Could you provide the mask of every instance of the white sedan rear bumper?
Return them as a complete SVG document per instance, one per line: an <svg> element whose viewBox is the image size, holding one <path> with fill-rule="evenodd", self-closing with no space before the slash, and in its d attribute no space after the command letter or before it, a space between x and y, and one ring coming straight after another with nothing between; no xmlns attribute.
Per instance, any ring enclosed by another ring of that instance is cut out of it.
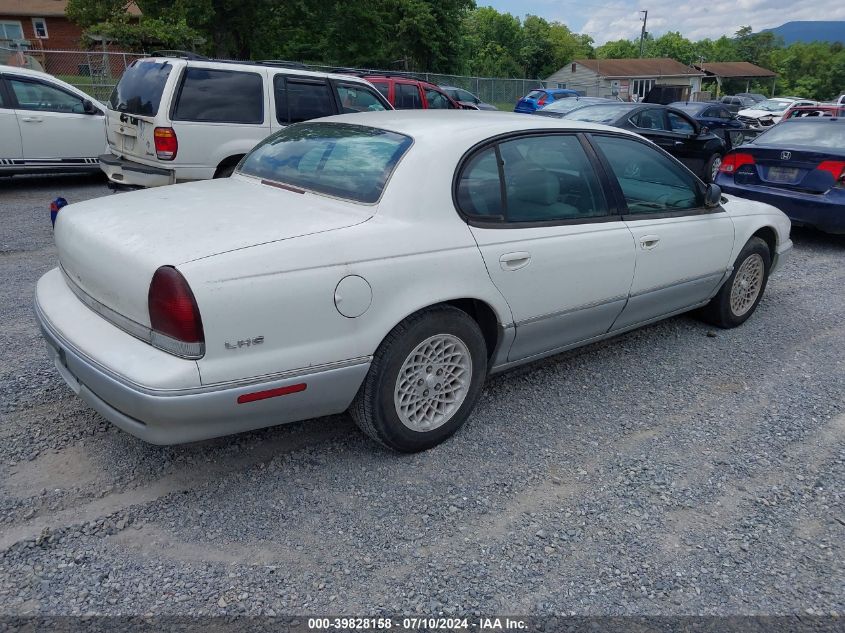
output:
<svg viewBox="0 0 845 633"><path fill-rule="evenodd" d="M159 369L172 370L184 363L185 376L197 375L196 362L177 358L155 349L123 332L86 307L68 289L59 271L55 269L43 276L38 285L35 304L36 315L47 345L48 354L70 388L101 415L122 429L152 444L176 444L226 435L263 427L343 412L348 408L369 369L370 358L355 359L341 363L224 383L172 388L144 386L108 368L80 345L101 337L111 340L110 353L123 351L127 358L137 358L137 353L161 355ZM284 395L255 399L255 395L287 388L295 389ZM124 350L114 350L115 342ZM59 323L67 326L60 331Z"/></svg>

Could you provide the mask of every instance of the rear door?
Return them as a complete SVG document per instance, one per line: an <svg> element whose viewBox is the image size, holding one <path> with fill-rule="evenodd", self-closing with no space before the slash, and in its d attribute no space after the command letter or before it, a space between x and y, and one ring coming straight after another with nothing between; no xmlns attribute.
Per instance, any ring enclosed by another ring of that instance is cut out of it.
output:
<svg viewBox="0 0 845 633"><path fill-rule="evenodd" d="M427 109L455 109L456 105L452 101L446 94L432 87L424 87L424 93Z"/></svg>
<svg viewBox="0 0 845 633"><path fill-rule="evenodd" d="M521 136L478 151L465 164L459 176L457 200L481 252L492 280L506 299L515 318L516 336L507 360L514 361L548 353L606 333L625 305L634 272L635 251L632 237L611 200L605 194L605 179L589 148L578 134L556 134L549 131L541 135Z"/></svg>
<svg viewBox="0 0 845 633"><path fill-rule="evenodd" d="M109 150L117 156L156 162L154 131L157 117L165 127L169 125L168 115L169 99L178 80L179 71L185 64L180 60L167 60L146 59L136 61L127 68L111 95L106 114L106 129Z"/></svg>
<svg viewBox="0 0 845 633"><path fill-rule="evenodd" d="M394 83L394 102L393 104L395 109L422 109L426 107L422 95L420 86L415 83L396 81Z"/></svg>
<svg viewBox="0 0 845 633"><path fill-rule="evenodd" d="M0 140L0 171L4 170L22 159L22 144L16 112L12 106L11 99L2 75L0 75Z"/></svg>
<svg viewBox="0 0 845 633"><path fill-rule="evenodd" d="M182 73L170 114L171 125L175 132L179 145L177 160L180 168L215 169L219 162L233 156L245 154L271 132L264 85L267 77L267 70L259 67L247 70L188 65ZM193 173L188 175L193 178L209 177L213 174Z"/></svg>
<svg viewBox="0 0 845 633"><path fill-rule="evenodd" d="M105 150L104 117L99 109L93 114L85 113L84 98L46 79L8 73L5 80L17 114L24 161L30 166L89 166L97 164L97 157Z"/></svg>
<svg viewBox="0 0 845 633"><path fill-rule="evenodd" d="M341 113L352 113L370 111L382 111L392 109L387 99L378 90L364 83L352 81L331 80L331 84L334 88Z"/></svg>
<svg viewBox="0 0 845 633"><path fill-rule="evenodd" d="M615 135L593 134L590 138L618 183L617 191L622 200L625 223L633 235L636 252L636 269L627 305L612 328L620 329L673 313L701 303L711 296L724 276L729 265L734 239L734 223L721 207L705 209L703 185L688 171L650 145L635 138Z"/></svg>

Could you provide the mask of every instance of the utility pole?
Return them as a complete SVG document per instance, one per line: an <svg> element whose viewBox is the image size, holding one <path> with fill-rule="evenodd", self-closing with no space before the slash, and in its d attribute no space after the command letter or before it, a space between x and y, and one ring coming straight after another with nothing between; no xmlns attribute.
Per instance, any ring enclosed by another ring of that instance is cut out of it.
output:
<svg viewBox="0 0 845 633"><path fill-rule="evenodd" d="M643 14L642 22L643 22L641 33L639 57L642 58L644 53L644 44L645 38L647 31L647 20L648 10L642 10L639 12Z"/></svg>

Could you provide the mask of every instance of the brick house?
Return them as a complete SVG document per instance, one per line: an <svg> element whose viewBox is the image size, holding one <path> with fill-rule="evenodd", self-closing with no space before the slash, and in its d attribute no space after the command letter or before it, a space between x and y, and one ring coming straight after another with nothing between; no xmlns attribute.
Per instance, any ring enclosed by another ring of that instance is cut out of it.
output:
<svg viewBox="0 0 845 633"><path fill-rule="evenodd" d="M32 50L77 50L82 48L82 28L68 20L65 14L67 0L0 0L0 40L27 40ZM129 8L130 15L140 15L140 10L132 3Z"/></svg>

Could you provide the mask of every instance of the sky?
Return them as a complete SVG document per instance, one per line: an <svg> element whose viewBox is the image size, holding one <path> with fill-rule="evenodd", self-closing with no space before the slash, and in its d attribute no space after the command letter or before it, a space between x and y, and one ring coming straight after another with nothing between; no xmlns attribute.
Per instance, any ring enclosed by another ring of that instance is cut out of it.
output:
<svg viewBox="0 0 845 633"><path fill-rule="evenodd" d="M606 2L591 0L476 0L477 6L492 6L498 10L522 17L526 14L537 15L551 21L562 22L575 32L590 34L598 45L610 40L639 38L641 26L639 10L648 9L648 31L656 37L668 31L679 31L689 39L715 38L725 34L732 36L741 26L750 25L754 31L778 26L788 21L809 20L845 20L845 3L837 0L711 0L707 3L700 0L610 0Z"/></svg>

